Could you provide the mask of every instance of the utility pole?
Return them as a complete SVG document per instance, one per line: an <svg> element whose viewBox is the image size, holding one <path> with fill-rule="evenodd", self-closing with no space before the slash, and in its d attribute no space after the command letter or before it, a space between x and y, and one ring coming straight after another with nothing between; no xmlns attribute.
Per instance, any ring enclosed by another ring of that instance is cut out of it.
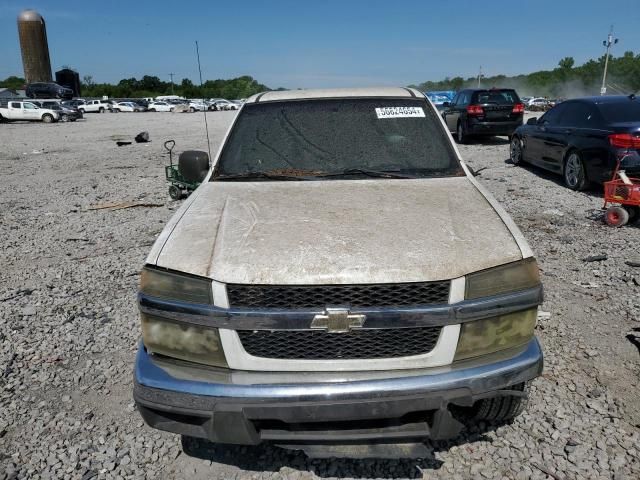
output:
<svg viewBox="0 0 640 480"><path fill-rule="evenodd" d="M171 93L173 96L174 92L174 85L173 78L175 74L176 73L169 73L168 75L170 76L171 82Z"/></svg>
<svg viewBox="0 0 640 480"><path fill-rule="evenodd" d="M603 41L603 46L607 47L606 48L605 61L602 84L600 92L601 95L605 95L607 87L606 86L606 78L607 74L608 62L611 46L618 43L619 39L613 37L613 24L610 29L610 32L607 38L607 40Z"/></svg>
<svg viewBox="0 0 640 480"><path fill-rule="evenodd" d="M481 82L481 78L483 77L482 70L482 66L480 66L479 69L479 73L477 78L478 82L477 87L480 88Z"/></svg>

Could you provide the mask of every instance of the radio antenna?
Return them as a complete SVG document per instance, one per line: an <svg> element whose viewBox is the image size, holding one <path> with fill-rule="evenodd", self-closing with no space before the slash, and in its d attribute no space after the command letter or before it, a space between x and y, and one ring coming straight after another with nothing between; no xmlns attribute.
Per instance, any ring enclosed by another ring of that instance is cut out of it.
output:
<svg viewBox="0 0 640 480"><path fill-rule="evenodd" d="M208 127L207 117L206 112L207 114L207 107L203 111L207 143L209 158L210 163L213 161L211 153L211 149L210 142ZM201 89L201 94L202 96L204 91L203 88L203 83L201 66L199 52L199 48L198 41L195 41L197 58L199 72L199 76ZM204 98L201 99L204 105Z"/></svg>

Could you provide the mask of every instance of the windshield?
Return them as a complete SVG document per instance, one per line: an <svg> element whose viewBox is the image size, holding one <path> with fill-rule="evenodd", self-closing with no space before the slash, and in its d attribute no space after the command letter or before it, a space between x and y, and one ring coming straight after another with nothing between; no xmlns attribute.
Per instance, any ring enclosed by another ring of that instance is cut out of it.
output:
<svg viewBox="0 0 640 480"><path fill-rule="evenodd" d="M340 173L358 176L368 176L363 170L381 172L403 172L413 176L460 176L464 174L439 119L424 100L375 98L361 99L347 98L281 102L245 105L223 149L212 180L222 177L263 173L296 176L317 176Z"/></svg>
<svg viewBox="0 0 640 480"><path fill-rule="evenodd" d="M628 122L635 122L640 123L640 101L625 99L623 102L602 103L597 106L604 117L609 123Z"/></svg>

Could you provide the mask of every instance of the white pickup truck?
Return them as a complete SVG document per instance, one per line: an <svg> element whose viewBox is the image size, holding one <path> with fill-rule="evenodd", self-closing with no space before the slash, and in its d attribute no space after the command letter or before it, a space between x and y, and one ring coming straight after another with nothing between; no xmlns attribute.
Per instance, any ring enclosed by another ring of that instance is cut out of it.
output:
<svg viewBox="0 0 640 480"><path fill-rule="evenodd" d="M82 104L78 105L78 109L84 113L90 112L103 113L106 111L111 109L111 105L107 101L103 100L89 100Z"/></svg>
<svg viewBox="0 0 640 480"><path fill-rule="evenodd" d="M40 107L31 102L15 101L8 101L10 102L0 104L0 122L9 121L41 121L47 123L51 123L59 120L59 113L50 109Z"/></svg>
<svg viewBox="0 0 640 480"><path fill-rule="evenodd" d="M253 445L264 442L304 451L310 457L395 456L422 458L431 453L422 440L454 438L471 421L508 422L525 408L529 382L542 373L543 355L534 333L538 306L542 301L542 286L533 253L515 223L467 169L436 107L417 89L383 88L277 91L254 95L243 105L211 165L204 151L180 155L178 170L187 181L201 182L157 239L142 271L138 300L142 337L135 368L134 397L144 421L155 428L182 434L187 453L199 452L195 436L219 443Z"/></svg>

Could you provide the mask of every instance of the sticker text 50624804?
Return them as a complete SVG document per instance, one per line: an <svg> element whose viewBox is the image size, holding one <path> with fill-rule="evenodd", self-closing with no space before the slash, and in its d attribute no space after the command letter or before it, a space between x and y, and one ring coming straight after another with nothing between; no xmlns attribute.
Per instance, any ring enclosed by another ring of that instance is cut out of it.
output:
<svg viewBox="0 0 640 480"><path fill-rule="evenodd" d="M387 107L375 108L376 114L378 119L389 118L395 118L418 117L425 117L424 110L420 107Z"/></svg>

